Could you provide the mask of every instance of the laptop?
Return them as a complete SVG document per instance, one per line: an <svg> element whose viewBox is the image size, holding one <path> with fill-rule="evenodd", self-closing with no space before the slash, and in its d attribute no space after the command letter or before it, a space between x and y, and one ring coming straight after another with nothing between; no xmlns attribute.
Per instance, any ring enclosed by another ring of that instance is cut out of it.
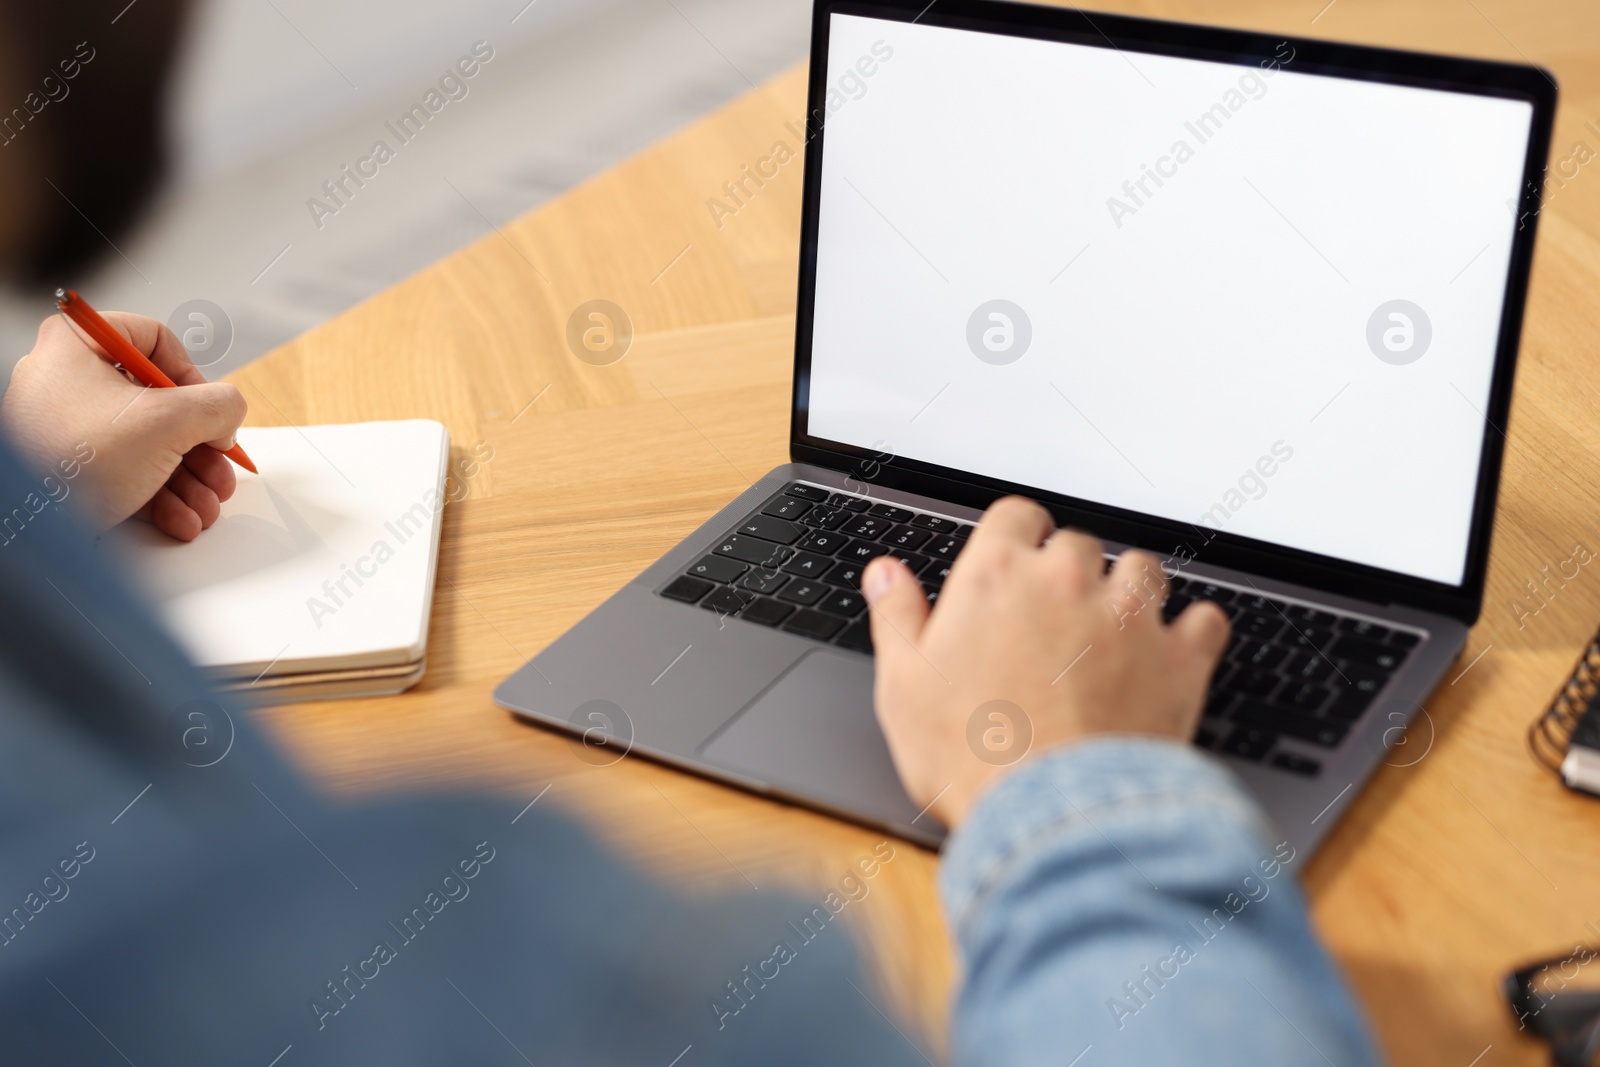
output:
<svg viewBox="0 0 1600 1067"><path fill-rule="evenodd" d="M1132 545L1158 554L1172 578L1167 615L1207 598L1230 614L1234 634L1213 681L1195 742L1233 769L1297 846L1314 849L1380 762L1411 762L1426 737L1389 756L1458 656L1481 607L1510 394L1557 87L1540 69L982 0L818 0L814 8L789 462L769 472L497 688L496 702L527 720L571 733L579 757L602 764L633 753L937 847L945 830L902 791L874 716L872 640L858 579L868 559L893 554L917 573L932 603L985 507L1003 494L1025 494L1118 552Z"/></svg>

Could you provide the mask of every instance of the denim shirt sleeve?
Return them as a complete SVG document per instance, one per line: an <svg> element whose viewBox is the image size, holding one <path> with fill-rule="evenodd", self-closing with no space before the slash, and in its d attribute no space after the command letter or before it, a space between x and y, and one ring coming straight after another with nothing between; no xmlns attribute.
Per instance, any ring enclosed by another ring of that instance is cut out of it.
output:
<svg viewBox="0 0 1600 1067"><path fill-rule="evenodd" d="M1083 1064L1258 1064L1357 1067L1380 1062L1352 996L1311 930L1296 874L1307 858L1279 838L1239 782L1220 763L1187 745L1147 738L1109 737L1083 742L1031 761L983 796L947 845L939 879L964 978L953 1012L951 1046L957 1064Z"/></svg>

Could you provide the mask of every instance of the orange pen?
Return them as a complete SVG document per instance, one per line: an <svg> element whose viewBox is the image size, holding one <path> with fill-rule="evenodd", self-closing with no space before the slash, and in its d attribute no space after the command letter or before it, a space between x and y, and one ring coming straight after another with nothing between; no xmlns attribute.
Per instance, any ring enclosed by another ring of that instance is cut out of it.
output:
<svg viewBox="0 0 1600 1067"><path fill-rule="evenodd" d="M58 308L76 324L105 351L107 360L124 369L143 385L154 388L173 388L177 385L72 289L58 289L55 295ZM239 466L253 473L259 473L254 463L237 443L222 453Z"/></svg>

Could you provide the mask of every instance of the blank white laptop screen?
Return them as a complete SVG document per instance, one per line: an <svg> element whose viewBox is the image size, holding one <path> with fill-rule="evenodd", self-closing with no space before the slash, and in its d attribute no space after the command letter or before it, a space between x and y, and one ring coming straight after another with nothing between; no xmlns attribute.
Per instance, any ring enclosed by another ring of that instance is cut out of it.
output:
<svg viewBox="0 0 1600 1067"><path fill-rule="evenodd" d="M807 433L813 436L977 474L1448 584L1462 582L1493 366L1533 108L1525 102L1298 72L1291 46L1243 66L835 14L831 17Z"/></svg>

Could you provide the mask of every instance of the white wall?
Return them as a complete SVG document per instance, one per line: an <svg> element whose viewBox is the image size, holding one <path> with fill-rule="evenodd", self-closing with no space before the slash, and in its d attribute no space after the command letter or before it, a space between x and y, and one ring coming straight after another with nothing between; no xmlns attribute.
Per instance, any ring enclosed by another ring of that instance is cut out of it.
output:
<svg viewBox="0 0 1600 1067"><path fill-rule="evenodd" d="M519 16L527 0L344 0L211 0L191 30L173 94L177 171L142 225L91 273L67 280L100 306L166 318L186 300L207 299L224 308L236 332L230 352L206 372L218 377L338 313L626 157L804 58L809 38L809 0L538 0ZM423 95L451 63L480 38L493 46L496 57L473 78L467 98L452 102L334 217L317 226L306 205L326 181L368 152L385 125ZM39 321L54 310L47 292L0 293L0 375L31 347Z"/></svg>

